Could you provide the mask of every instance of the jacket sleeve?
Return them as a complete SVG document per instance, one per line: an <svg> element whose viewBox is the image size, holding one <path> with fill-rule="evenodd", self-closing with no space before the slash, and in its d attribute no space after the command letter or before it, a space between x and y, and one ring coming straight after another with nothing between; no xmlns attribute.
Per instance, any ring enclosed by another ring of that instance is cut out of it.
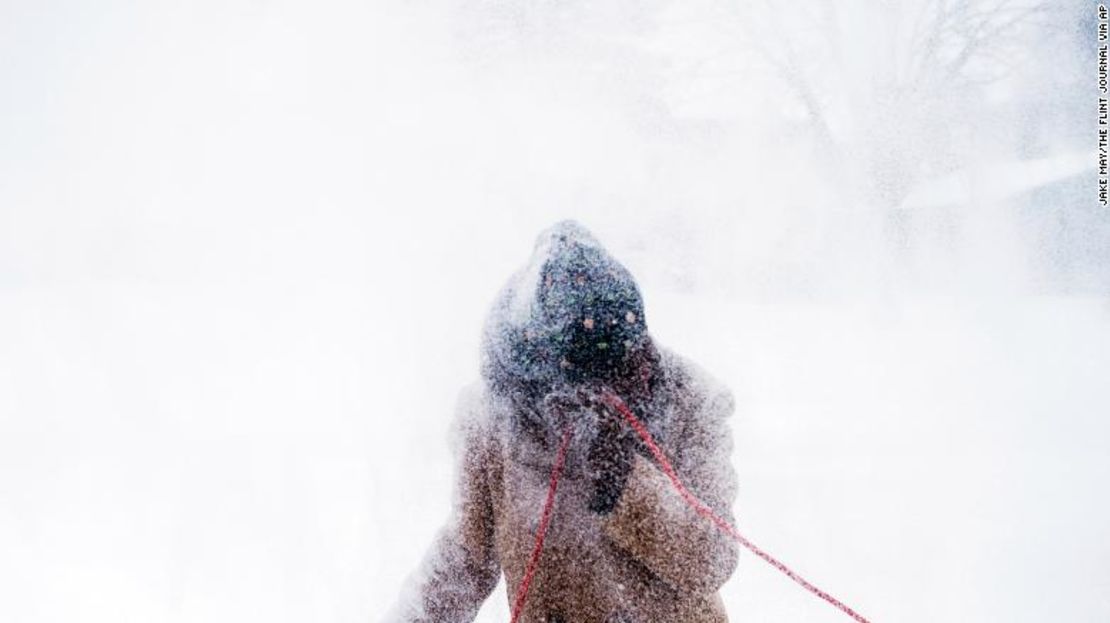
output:
<svg viewBox="0 0 1110 623"><path fill-rule="evenodd" d="M464 395L460 402L454 433L457 476L452 514L426 554L420 567L409 579L398 604L385 620L392 623L461 623L473 621L481 605L495 588L501 572L495 553L494 542L494 521L489 481L494 464L488 446L488 432L476 416L480 409L476 397Z"/></svg>
<svg viewBox="0 0 1110 623"><path fill-rule="evenodd" d="M645 457L636 455L627 484L614 510L605 520L604 528L609 538L662 579L679 590L700 593L714 593L730 576L736 567L739 545L710 520L700 515L686 503L664 472ZM685 487L721 518L733 525L731 507L735 497L736 479L730 460L732 442L726 419L732 413L734 400L726 389L714 389L707 392L704 400L664 450Z"/></svg>

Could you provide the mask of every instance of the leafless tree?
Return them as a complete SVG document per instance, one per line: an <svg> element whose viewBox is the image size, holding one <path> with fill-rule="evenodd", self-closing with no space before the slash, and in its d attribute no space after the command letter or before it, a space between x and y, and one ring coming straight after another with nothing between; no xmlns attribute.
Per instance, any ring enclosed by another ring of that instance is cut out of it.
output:
<svg viewBox="0 0 1110 623"><path fill-rule="evenodd" d="M856 198L876 207L898 208L920 177L957 166L951 141L966 126L982 122L983 102L993 86L1005 81L1021 68L1035 46L1031 45L1051 10L1044 0L877 0L849 5L833 2L811 3L800 9L798 4L764 0L745 5L733 14L737 40L766 65L804 111L806 120L834 178L854 180ZM844 171L847 162L856 170Z"/></svg>

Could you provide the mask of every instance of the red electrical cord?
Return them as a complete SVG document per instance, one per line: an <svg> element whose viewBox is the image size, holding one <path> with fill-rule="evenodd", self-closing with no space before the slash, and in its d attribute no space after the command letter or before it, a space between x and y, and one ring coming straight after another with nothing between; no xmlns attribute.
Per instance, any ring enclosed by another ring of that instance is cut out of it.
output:
<svg viewBox="0 0 1110 623"><path fill-rule="evenodd" d="M571 434L571 428L567 427L564 431L551 474L548 492L537 531L533 550L522 581L515 598L511 616L511 623L516 623L522 611L528 591L542 551L547 529L550 521L557 487L564 465Z"/></svg>
<svg viewBox="0 0 1110 623"><path fill-rule="evenodd" d="M646 427L617 395L606 391L601 397L603 402L617 411L635 430L678 492L687 503L699 514L713 522L717 527L753 553L786 575L807 590L834 606L859 623L869 623L864 617L842 602L803 578L786 565L755 545L725 520L721 518L695 496L683 485L669 461L657 444Z"/></svg>
<svg viewBox="0 0 1110 623"><path fill-rule="evenodd" d="M715 513L684 486L671 464L646 427L617 395L606 391L600 397L605 404L618 412L640 437L676 490L690 507L744 547L789 577L808 591L839 609L858 623L870 623L867 619L839 600L806 580L787 566L757 546L745 537L734 527ZM556 490L563 469L571 431L569 426L564 432L552 472L548 491L533 549L524 577L515 597L510 623L516 623L522 611L542 550L553 507Z"/></svg>

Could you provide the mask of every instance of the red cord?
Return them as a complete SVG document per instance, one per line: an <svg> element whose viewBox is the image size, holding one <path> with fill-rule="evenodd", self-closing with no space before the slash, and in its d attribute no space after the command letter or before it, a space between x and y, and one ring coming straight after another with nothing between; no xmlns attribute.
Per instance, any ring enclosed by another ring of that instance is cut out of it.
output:
<svg viewBox="0 0 1110 623"><path fill-rule="evenodd" d="M540 522L537 531L533 550L524 576L515 598L510 623L516 623L520 615L542 551L547 529L550 522L557 486L563 469L572 428L568 427L564 432L553 469L551 474L549 487Z"/></svg>
<svg viewBox="0 0 1110 623"><path fill-rule="evenodd" d="M870 623L867 619L839 600L806 580L780 561L751 542L729 523L717 515L684 486L671 464L646 427L632 412L619 397L609 391L601 396L602 401L619 412L638 434L674 487L689 506L743 546L799 584L808 591L834 606L859 623ZM569 426L564 432L552 472L548 491L533 549L524 577L515 597L510 623L516 623L522 612L526 597L541 555L548 526L550 522L557 486L563 469L571 432Z"/></svg>
<svg viewBox="0 0 1110 623"><path fill-rule="evenodd" d="M609 391L600 396L607 405L617 410L638 434L682 498L699 514L713 522L716 526L743 546L786 575L807 590L834 606L859 623L869 623L864 617L836 598L807 581L783 563L752 543L730 524L716 514L695 496L683 485L669 461L657 444L646 427L632 412L619 397Z"/></svg>

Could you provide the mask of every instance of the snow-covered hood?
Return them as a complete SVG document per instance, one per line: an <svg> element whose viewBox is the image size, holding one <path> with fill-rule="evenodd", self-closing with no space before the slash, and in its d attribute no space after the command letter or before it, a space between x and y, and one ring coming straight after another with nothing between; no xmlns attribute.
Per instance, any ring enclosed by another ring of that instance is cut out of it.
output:
<svg viewBox="0 0 1110 623"><path fill-rule="evenodd" d="M498 296L487 317L483 341L482 364L484 378L494 391L511 386L529 385L550 387L562 381L572 382L602 375L635 346L648 339L640 291L629 271L609 254L589 231L575 221L563 221L540 233L528 263L511 277Z"/></svg>

